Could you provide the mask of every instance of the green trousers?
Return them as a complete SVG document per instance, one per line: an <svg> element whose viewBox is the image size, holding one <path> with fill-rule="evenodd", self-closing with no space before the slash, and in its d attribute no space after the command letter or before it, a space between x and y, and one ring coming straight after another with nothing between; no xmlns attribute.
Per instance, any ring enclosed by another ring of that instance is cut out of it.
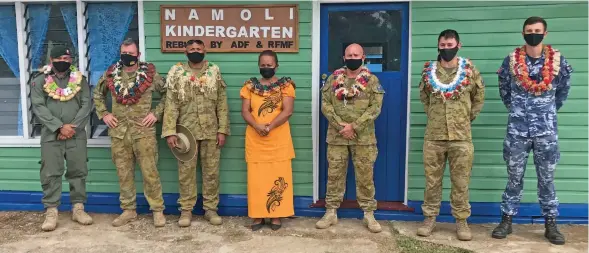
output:
<svg viewBox="0 0 589 253"><path fill-rule="evenodd" d="M65 165L64 161L67 162L67 171L64 176L69 181L70 195L70 200L72 204L79 203L85 203L87 199L86 192L86 178L88 174L87 161L87 139L70 139L63 141L54 141L41 143L41 161L40 178L43 191L43 195L42 202L45 208L56 207L60 205L62 189L62 179L65 169Z"/></svg>

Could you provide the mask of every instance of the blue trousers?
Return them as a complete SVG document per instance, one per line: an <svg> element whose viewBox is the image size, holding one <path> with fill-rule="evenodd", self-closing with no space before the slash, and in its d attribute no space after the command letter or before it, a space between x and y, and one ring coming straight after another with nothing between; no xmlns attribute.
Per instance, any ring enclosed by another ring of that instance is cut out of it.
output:
<svg viewBox="0 0 589 253"><path fill-rule="evenodd" d="M558 216L558 207L559 203L555 193L554 180L554 173L557 163L560 158L560 152L558 146L558 135L534 137L527 137L510 134L508 133L504 139L503 150L503 156L507 166L508 178L507 186L502 196L501 212L510 215L516 215L518 211L520 201L522 197L524 181L523 180L530 151L533 150L534 154L534 163L538 180L537 187L538 200L542 210L542 215L548 217L554 217Z"/></svg>

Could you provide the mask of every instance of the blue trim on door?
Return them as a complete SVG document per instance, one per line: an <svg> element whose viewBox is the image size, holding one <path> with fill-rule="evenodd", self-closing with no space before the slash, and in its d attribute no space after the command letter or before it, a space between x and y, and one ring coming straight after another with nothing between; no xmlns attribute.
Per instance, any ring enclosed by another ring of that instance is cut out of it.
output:
<svg viewBox="0 0 589 253"><path fill-rule="evenodd" d="M42 192L6 191L0 191L0 211L43 211L44 209L41 203ZM88 193L88 200L84 208L91 213L101 213L116 214L121 213L118 193ZM467 220L471 223L496 223L501 221L499 203L471 203L472 216ZM227 195L221 194L218 213L222 216L247 216L247 195ZM587 224L588 212L587 204L560 204L559 208L560 214L557 221L562 224ZM423 217L421 213L421 201L409 201L408 205L415 208L415 212L397 211L387 211L379 210L375 211L375 217L379 220L422 221ZM325 208L311 208L312 197L302 196L294 196L295 216L304 217L320 217L325 213ZM520 207L520 214L514 218L514 222L523 224L536 223L543 223L538 203L523 203ZM177 200L179 196L176 192L163 195L166 207L165 214L179 215ZM359 219L363 217L363 211L359 209L338 209L339 218L355 218ZM443 201L438 222L455 222L450 213L450 204ZM139 193L137 197L137 212L142 213L150 213L148 204L143 194ZM71 211L71 205L69 201L69 193L64 193L61 200L63 204L58 208L63 211ZM202 198L200 194L193 214L203 215Z"/></svg>
<svg viewBox="0 0 589 253"><path fill-rule="evenodd" d="M393 10L401 11L402 28L401 37L401 65L399 71L387 71L386 76L396 79L401 87L398 91L403 99L385 99L383 106L387 106L387 126L392 119L402 127L385 130L389 132L399 131L398 132L386 135L387 139L378 139L378 146L386 145L382 151L386 151L386 161L381 156L375 165L375 185L391 185L382 193L383 188L378 189L375 197L389 201L403 201L405 188L405 169L407 132L407 104L408 82L409 26L409 3L381 3L377 4L322 4L320 12L321 17L320 38L320 68L321 74L329 74L328 67L329 33L329 12L350 11ZM319 161L319 198L326 198L327 166L326 156L327 149L325 141L327 126L327 121L321 113L319 122L320 134ZM355 187L354 175L352 170L348 170L347 189ZM389 170L380 171L376 169L384 162L385 168L398 168L396 174L389 174ZM345 199L355 199L354 192L349 193L346 191ZM385 97L392 96L389 92ZM401 115L398 120L394 117Z"/></svg>

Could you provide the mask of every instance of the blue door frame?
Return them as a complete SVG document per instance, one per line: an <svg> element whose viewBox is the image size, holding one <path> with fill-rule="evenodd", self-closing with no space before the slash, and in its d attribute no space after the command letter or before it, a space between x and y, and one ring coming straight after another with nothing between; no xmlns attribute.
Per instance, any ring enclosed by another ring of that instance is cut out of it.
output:
<svg viewBox="0 0 589 253"><path fill-rule="evenodd" d="M330 43L343 43L329 40L329 12L361 11L401 11L401 40L400 67L398 71L375 72L386 92L381 114L376 121L376 131L379 153L374 169L374 178L376 190L375 197L377 201L392 201L396 202L404 200L405 182L405 173L407 121L408 68L409 34L409 3L380 3L376 4L321 4L321 11L320 63L321 75L326 74L327 76L331 74L328 69L328 55ZM320 120L319 179L319 198L325 198L328 163L326 157L327 146L326 141L327 120L321 113ZM356 200L355 181L352 162L350 160L346 181L346 193L344 200Z"/></svg>

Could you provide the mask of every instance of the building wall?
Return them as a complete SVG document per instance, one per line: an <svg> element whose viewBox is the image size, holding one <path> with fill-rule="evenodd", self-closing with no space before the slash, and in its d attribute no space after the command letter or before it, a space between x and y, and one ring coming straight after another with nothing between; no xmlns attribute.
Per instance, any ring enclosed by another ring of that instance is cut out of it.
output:
<svg viewBox="0 0 589 253"><path fill-rule="evenodd" d="M500 202L502 192L505 188L507 175L505 164L502 157L502 143L506 131L507 111L500 99L496 72L505 57L515 48L525 43L521 34L523 21L530 16L540 16L546 19L548 24L548 34L545 42L553 45L562 52L574 69L571 85L570 95L558 114L561 160L555 172L557 195L561 203L587 203L588 127L587 45L588 29L587 3L536 2L532 5L527 2L426 2L412 2L412 19L411 116L408 199L416 201L423 200L424 182L424 174L422 158L422 148L426 118L419 97L418 86L423 65L426 60L434 60L437 55L436 46L439 33L445 29L454 29L458 31L463 45L458 54L471 59L482 74L486 87L485 104L480 115L473 123L472 133L475 150L475 156L470 187L471 202ZM535 170L531 154L525 178L523 202L537 203L536 187L537 183ZM450 186L449 169L446 169L443 185L443 201L449 201Z"/></svg>
<svg viewBox="0 0 589 253"><path fill-rule="evenodd" d="M296 155L293 165L294 195L299 196L312 196L312 176L311 105L311 18L312 12L310 2L296 2L299 6L299 19L300 49L299 53L279 53L280 67L277 74L291 77L297 85L294 115L290 120ZM246 167L244 159L244 135L246 125L240 115L241 101L238 93L244 81L253 76L259 76L257 64L258 53L210 53L205 58L219 65L224 78L228 85L227 93L229 98L230 115L232 136L228 137L226 145L222 152L220 194L247 194ZM0 191L42 191L39 180L40 156L40 148L0 148ZM161 54L160 49L160 4L177 4L190 5L213 4L232 4L228 2L219 3L207 2L144 2L145 31L146 41L146 60L154 63L159 73L165 76L172 65L187 58L182 54ZM88 148L89 162L89 175L87 181L87 192L119 192L118 180L115 167L112 162L110 147ZM159 144L159 168L164 193L178 193L177 163L163 139ZM137 191L142 193L142 183L141 174L138 168L136 175ZM68 191L69 187L64 179L63 191ZM199 193L201 182L199 169L198 176ZM158 137L161 133L161 125L158 124ZM269 1L260 4L271 4Z"/></svg>

